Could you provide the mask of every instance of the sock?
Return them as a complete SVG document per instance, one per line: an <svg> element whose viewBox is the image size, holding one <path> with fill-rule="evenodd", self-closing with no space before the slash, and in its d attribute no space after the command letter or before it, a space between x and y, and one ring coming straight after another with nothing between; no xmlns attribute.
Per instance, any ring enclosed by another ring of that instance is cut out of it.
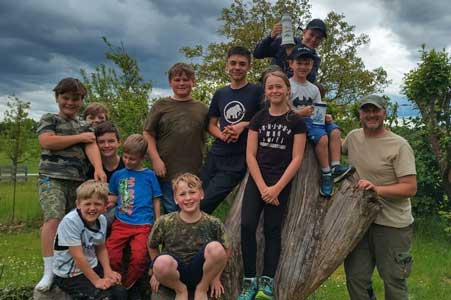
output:
<svg viewBox="0 0 451 300"><path fill-rule="evenodd" d="M322 173L330 173L331 171L331 170L330 166L329 166L325 168L321 168Z"/></svg>
<svg viewBox="0 0 451 300"><path fill-rule="evenodd" d="M53 256L49 256L51 257L43 257L44 265L44 272L43 276L35 288L36 289L40 291L49 291L52 285L54 276L53 271Z"/></svg>
<svg viewBox="0 0 451 300"><path fill-rule="evenodd" d="M331 161L331 166L333 167L339 165L340 165L340 161Z"/></svg>

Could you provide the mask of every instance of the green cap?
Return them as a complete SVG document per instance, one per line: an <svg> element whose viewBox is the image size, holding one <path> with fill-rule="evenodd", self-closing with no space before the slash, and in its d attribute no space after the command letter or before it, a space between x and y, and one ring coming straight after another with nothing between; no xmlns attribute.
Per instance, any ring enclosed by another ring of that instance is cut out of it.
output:
<svg viewBox="0 0 451 300"><path fill-rule="evenodd" d="M369 96L364 96L360 101L360 106L358 107L362 108L362 107L367 104L371 104L379 108L380 109L385 109L385 102L386 102L384 98L380 96L374 95L367 95Z"/></svg>

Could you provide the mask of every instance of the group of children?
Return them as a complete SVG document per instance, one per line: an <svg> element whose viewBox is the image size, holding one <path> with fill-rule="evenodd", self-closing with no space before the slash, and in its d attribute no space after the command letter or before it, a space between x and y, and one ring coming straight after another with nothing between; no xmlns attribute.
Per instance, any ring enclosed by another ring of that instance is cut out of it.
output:
<svg viewBox="0 0 451 300"><path fill-rule="evenodd" d="M206 300L208 289L214 297L225 292L219 279L230 254L230 245L222 223L210 215L242 180L247 170L251 173L244 192L241 220L241 240L245 278L239 300L272 299L273 279L277 268L281 245L281 227L284 209L290 193L290 182L301 165L307 138L313 142L322 171L319 190L322 196L331 197L334 183L353 170L349 167L340 165L340 131L328 114L323 125L312 122L313 104L321 101L319 88L307 80L318 69L319 59L314 49L327 33L320 20L313 20L304 32L303 40L286 49L277 44L278 24L274 27L272 35L257 46L253 56L281 53L278 57L282 68L270 68L264 75L260 84L249 83L246 78L251 66L251 52L242 46L234 46L227 52L226 68L231 84L216 91L209 107L191 97L196 75L189 64L177 63L168 70L168 79L174 95L159 100L152 105L142 134L132 134L124 141L122 156L117 153L121 143L117 128L108 119L107 109L100 103L90 104L84 111L84 122L77 118L87 92L82 83L76 79L66 78L60 81L54 90L59 113L43 115L38 127L39 141L42 149L39 183L39 192L44 218L41 236L44 261L44 276L35 288L45 291L54 283L77 299L140 299L136 289L137 283L149 269L151 289L157 291L160 283L175 290L177 300L187 299L189 290L194 291L195 300ZM263 210L265 244L263 274L256 278L256 229ZM204 164L205 130L215 138ZM123 252L127 244L130 249L128 267L123 266ZM142 165L148 153L153 171ZM160 216L160 199L166 215Z"/></svg>

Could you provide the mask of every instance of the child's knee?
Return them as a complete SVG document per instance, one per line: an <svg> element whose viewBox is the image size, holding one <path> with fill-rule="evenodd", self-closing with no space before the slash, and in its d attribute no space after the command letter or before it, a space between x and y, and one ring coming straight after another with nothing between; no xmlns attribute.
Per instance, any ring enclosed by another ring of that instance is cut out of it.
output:
<svg viewBox="0 0 451 300"><path fill-rule="evenodd" d="M324 136L321 136L316 144L316 147L328 147L329 139L327 135L322 135Z"/></svg>
<svg viewBox="0 0 451 300"><path fill-rule="evenodd" d="M205 250L204 254L206 259L213 259L218 260L222 259L226 257L226 252L222 244L216 241L211 241L213 242L208 243L205 249Z"/></svg>
<svg viewBox="0 0 451 300"><path fill-rule="evenodd" d="M167 276L168 274L172 274L173 272L177 270L177 262L171 256L167 255L161 255L156 258L156 259L153 264L153 271L160 276Z"/></svg>
<svg viewBox="0 0 451 300"><path fill-rule="evenodd" d="M333 139L331 138L336 138L341 139L341 132L339 128L334 128L334 130L333 128L329 134L330 138Z"/></svg>

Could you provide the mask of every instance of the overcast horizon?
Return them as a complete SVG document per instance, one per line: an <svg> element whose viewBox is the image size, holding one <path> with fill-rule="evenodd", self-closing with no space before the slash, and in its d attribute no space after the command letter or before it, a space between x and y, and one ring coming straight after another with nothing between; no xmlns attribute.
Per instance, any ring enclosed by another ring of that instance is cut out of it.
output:
<svg viewBox="0 0 451 300"><path fill-rule="evenodd" d="M134 1L120 0L79 1L63 0L56 2L48 0L38 1L25 0L21 1L6 0L0 3L0 115L5 109L8 95L15 95L23 100L31 102L30 116L37 120L44 112L53 112L57 110L51 90L61 78L71 76L80 77L80 67L91 73L97 65L107 62L104 56L107 49L101 38L105 35L113 44L118 45L123 42L130 55L138 60L144 79L152 81L153 87L151 96L163 96L169 94L165 73L170 65L185 58L179 51L182 46L205 45L222 39L216 32L220 25L218 18L223 8L231 5L231 0L208 1L204 0L185 1L181 0L138 0ZM425 43L427 48L446 49L450 52L451 5L443 0L427 2L416 0L354 0L344 1L318 0L313 2L311 11L313 18L324 18L331 11L344 14L348 23L356 26L356 33L364 33L370 36L370 44L358 50L368 70L381 66L388 72L388 79L392 81L384 94L403 104L407 100L400 93L403 75L416 66L419 60L419 51L421 44ZM404 106L406 113L410 110Z"/></svg>

